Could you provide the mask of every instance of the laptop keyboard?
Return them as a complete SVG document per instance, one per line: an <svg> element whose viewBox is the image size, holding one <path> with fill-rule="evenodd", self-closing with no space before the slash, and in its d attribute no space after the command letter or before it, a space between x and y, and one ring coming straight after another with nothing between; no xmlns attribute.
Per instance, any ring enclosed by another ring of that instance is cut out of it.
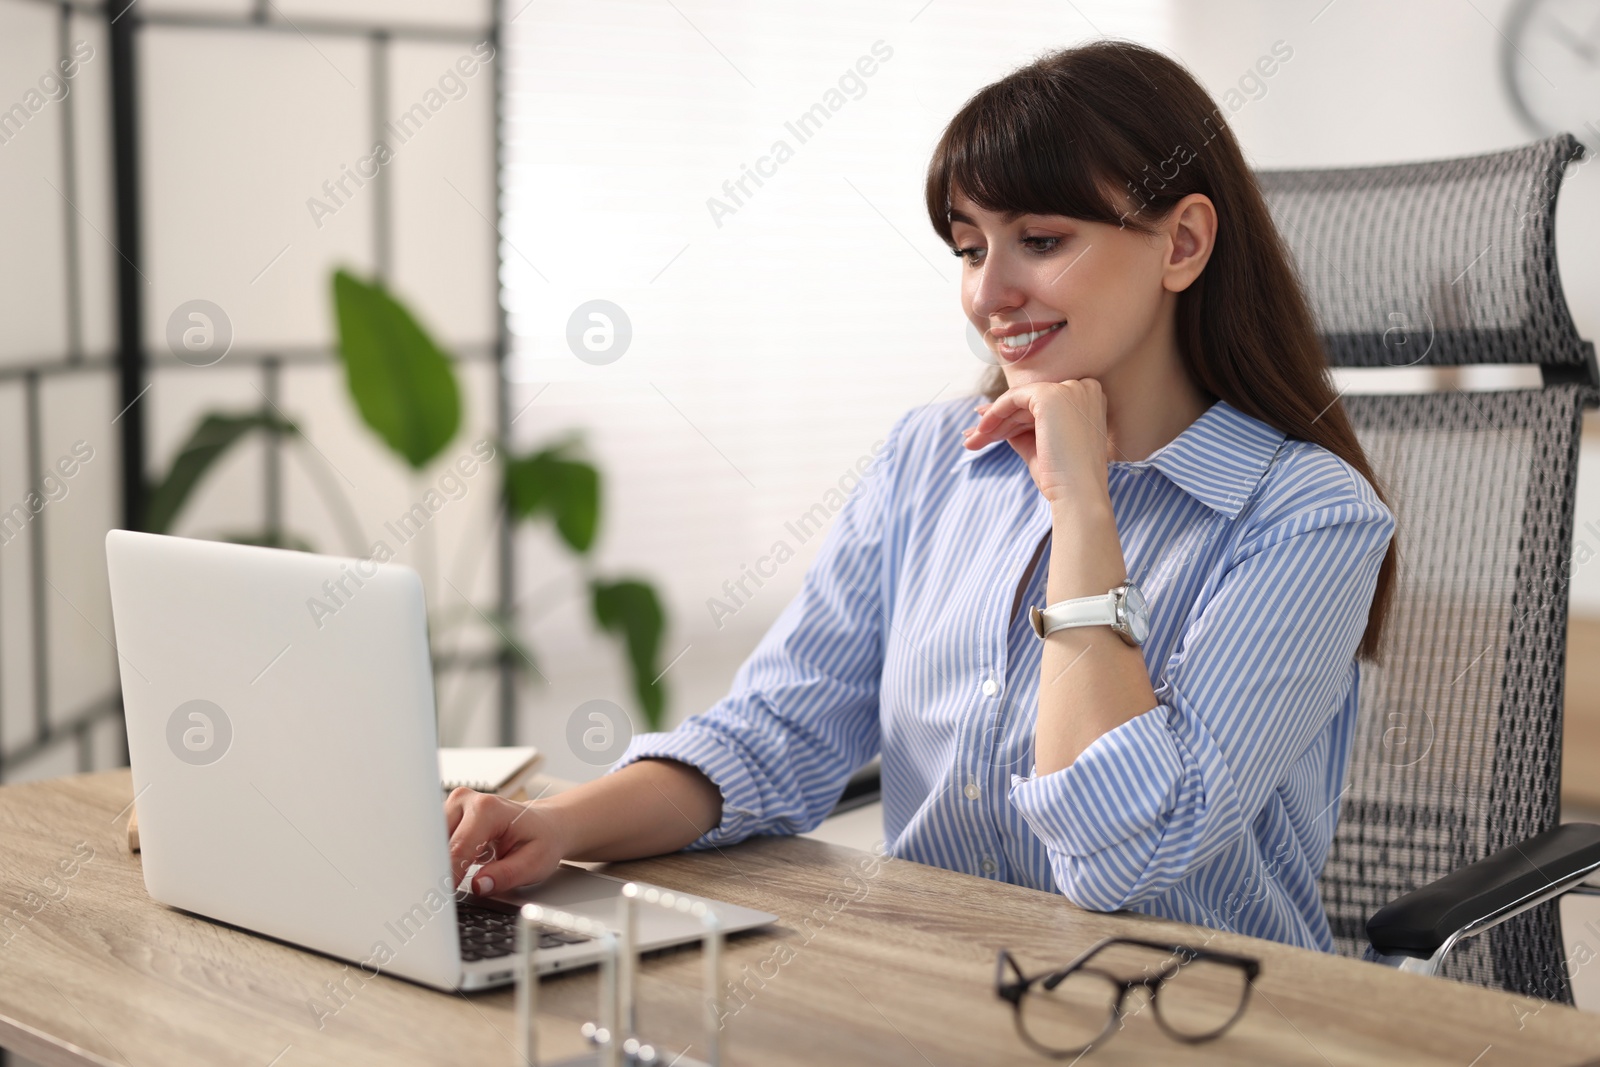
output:
<svg viewBox="0 0 1600 1067"><path fill-rule="evenodd" d="M515 953L518 916L515 909L503 912L458 899L457 910L461 957L465 961L498 958ZM587 936L567 933L547 926L540 930L538 948L549 949L592 940Z"/></svg>

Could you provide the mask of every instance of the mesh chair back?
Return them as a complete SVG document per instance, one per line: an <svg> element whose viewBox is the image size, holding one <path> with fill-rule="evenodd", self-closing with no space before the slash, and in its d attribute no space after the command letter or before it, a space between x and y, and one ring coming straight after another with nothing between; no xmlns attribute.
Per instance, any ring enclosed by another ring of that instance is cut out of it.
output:
<svg viewBox="0 0 1600 1067"><path fill-rule="evenodd" d="M1359 722L1334 842L1321 880L1338 952L1363 955L1366 919L1394 897L1558 823L1567 594L1582 407L1593 402L1593 349L1577 337L1560 284L1554 254L1554 205L1566 164L1583 150L1565 134L1511 151L1471 158L1387 167L1261 173L1258 178L1312 303L1333 366L1351 367L1541 364L1542 389L1345 396L1343 403L1396 513L1399 568L1382 663L1361 665ZM1442 973L1485 986L1571 1003L1557 905L1551 901L1455 948Z"/></svg>

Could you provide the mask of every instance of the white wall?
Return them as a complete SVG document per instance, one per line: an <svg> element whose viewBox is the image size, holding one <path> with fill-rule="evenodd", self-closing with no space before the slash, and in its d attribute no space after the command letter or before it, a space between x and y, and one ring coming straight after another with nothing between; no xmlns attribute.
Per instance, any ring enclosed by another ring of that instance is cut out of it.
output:
<svg viewBox="0 0 1600 1067"><path fill-rule="evenodd" d="M923 169L942 126L972 92L1043 51L1108 32L1171 50L1219 95L1280 39L1295 53L1232 119L1252 161L1262 167L1382 162L1482 152L1526 141L1499 79L1505 0L1123 2L1034 0L755 5L735 0L556 0L508 9L508 216L501 248L516 343L516 439L527 448L583 427L606 480L598 572L646 576L668 596L671 712L675 721L712 703L797 587L820 538L812 539L719 628L707 604L821 498L907 407L974 390L984 367L966 347L953 259L929 229L920 198ZM285 33L252 50L220 32L152 36L143 70L146 107L166 116L146 134L151 330L179 300L206 295L234 312L242 344L319 343L327 338L326 271L335 261L370 267L371 200L358 200L321 229L299 213L322 175L363 151L366 50ZM484 82L442 114L394 165L396 282L451 345L479 344L491 335L489 117ZM594 773L565 749L566 716L594 696L633 704L617 645L594 631L573 558L540 529L520 534L522 618L548 683L523 688L523 727L563 774ZM0 190L16 209L0 214L1 361L29 360L64 343L63 264L54 240L67 206L44 182L58 177L60 109L53 104L0 153ZM115 392L58 391L46 396L46 450L92 431L105 441L103 484L64 500L52 517L50 551L67 564L62 591L104 624L103 570L93 536L114 519ZM335 375L310 369L285 380L285 403L353 484L357 510L371 527L408 504L416 489L353 418ZM87 350L96 354L112 341L104 38L75 86ZM720 227L706 206L878 41L894 51L827 125ZM1581 332L1600 336L1600 167L1582 166L1569 176L1559 214L1559 260ZM164 464L201 409L257 402L251 378L223 364L204 376L163 370L149 410L154 464ZM494 583L485 493L452 517L414 562L488 599ZM52 58L53 8L0 0L0 103L19 98ZM25 544L0 550L0 681L8 707L29 701ZM597 296L621 303L634 319L634 344L618 363L593 367L574 358L563 336L571 309ZM243 451L200 496L183 532L211 535L257 515L262 457ZM62 704L109 680L113 663L92 626L58 604L54 695ZM471 25L486 16L484 4L281 3L290 18L374 13ZM325 547L341 547L340 528L302 472L289 465L289 519ZM392 109L408 103L452 50L396 45ZM21 411L15 389L0 389L0 497L15 497ZM445 695L461 707L451 739L484 740L492 728L490 692L467 685ZM1586 451L1579 521L1600 524L1600 464ZM1574 608L1600 613L1600 565L1576 573ZM468 386L469 432L488 426L490 383L480 375ZM206 6L243 12L244 0L218 0Z"/></svg>
<svg viewBox="0 0 1600 1067"><path fill-rule="evenodd" d="M783 521L807 509L906 407L973 391L983 369L965 345L954 262L929 227L921 201L923 169L943 125L974 91L1045 50L1109 33L1171 50L1219 97L1280 39L1295 53L1232 119L1249 156L1257 167L1347 165L1472 154L1524 143L1536 135L1518 124L1498 77L1505 1L1408 0L1406 4L1353 0L1084 3L1031 2L766 5L573 0L531 6L512 27L508 268L521 404L536 395L525 432L541 437L567 426L587 427L608 478L601 556L609 568L636 568L662 583L673 611L667 651L674 721L724 695L734 670L797 589L819 539L809 542L719 630L706 603L784 533ZM549 688L530 692L529 725L569 774L593 773L565 755L559 731L570 708L595 695L628 702L612 654L581 626L581 600L541 609L535 643L561 649ZM784 134L785 126L877 40L893 48L893 58L719 228L705 204ZM1588 239L1600 214L1600 167L1584 167L1570 175L1559 215L1560 262L1581 332L1600 336L1600 253ZM633 344L618 362L597 368L574 360L562 334L570 310L596 296L622 304L634 322ZM571 588L561 556L529 543L523 582ZM1600 564L1578 575L1575 604L1600 611ZM1600 504L1589 460L1581 507L1591 516ZM1481 385L1526 380L1493 371L1474 376Z"/></svg>
<svg viewBox="0 0 1600 1067"><path fill-rule="evenodd" d="M909 407L974 391L984 366L968 348L957 298L958 264L930 229L921 200L921 179L938 132L967 94L1053 43L1077 41L1095 32L1083 14L1054 0L994 6L954 3L661 4L652 0L558 0L529 7L509 29L507 272L519 387L513 410L537 396L517 429L527 445L573 426L585 427L607 480L599 553L602 569L648 574L670 601L671 626L663 659L674 721L710 705L727 691L733 672L795 592L821 538L800 543L784 526L816 504ZM632 704L614 650L587 629L582 597L543 602L577 587L572 563L543 537L529 536L521 563L532 642L548 654L551 686L528 690L527 724L561 771L594 773L566 752L564 722L575 706L596 696ZM631 345L617 362L593 367L575 358L564 339L568 315L595 297L622 305L634 325ZM714 622L708 604L781 539L797 552L729 618ZM1077 8L1105 29L1147 36L1163 32L1162 4L1078 2ZM718 224L707 205L782 138L795 154ZM822 128L802 143L785 125L833 90L864 56L871 70Z"/></svg>

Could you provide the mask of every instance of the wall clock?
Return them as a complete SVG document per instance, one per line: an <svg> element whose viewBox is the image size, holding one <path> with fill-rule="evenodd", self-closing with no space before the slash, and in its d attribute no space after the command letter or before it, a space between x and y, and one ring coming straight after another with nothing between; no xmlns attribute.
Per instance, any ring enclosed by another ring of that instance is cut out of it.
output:
<svg viewBox="0 0 1600 1067"><path fill-rule="evenodd" d="M1600 150L1600 0L1515 0L1508 16L1501 51L1501 70L1507 91L1520 119L1540 137L1569 131L1593 150Z"/></svg>

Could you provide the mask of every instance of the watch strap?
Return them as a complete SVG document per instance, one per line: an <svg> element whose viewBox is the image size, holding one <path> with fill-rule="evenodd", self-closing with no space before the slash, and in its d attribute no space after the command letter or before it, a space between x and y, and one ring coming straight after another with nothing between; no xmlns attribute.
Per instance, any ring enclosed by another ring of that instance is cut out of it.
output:
<svg viewBox="0 0 1600 1067"><path fill-rule="evenodd" d="M1041 609L1034 607L1031 614L1035 632L1042 638L1059 629L1096 625L1116 626L1117 622L1117 599L1113 592L1099 595L1060 601Z"/></svg>

